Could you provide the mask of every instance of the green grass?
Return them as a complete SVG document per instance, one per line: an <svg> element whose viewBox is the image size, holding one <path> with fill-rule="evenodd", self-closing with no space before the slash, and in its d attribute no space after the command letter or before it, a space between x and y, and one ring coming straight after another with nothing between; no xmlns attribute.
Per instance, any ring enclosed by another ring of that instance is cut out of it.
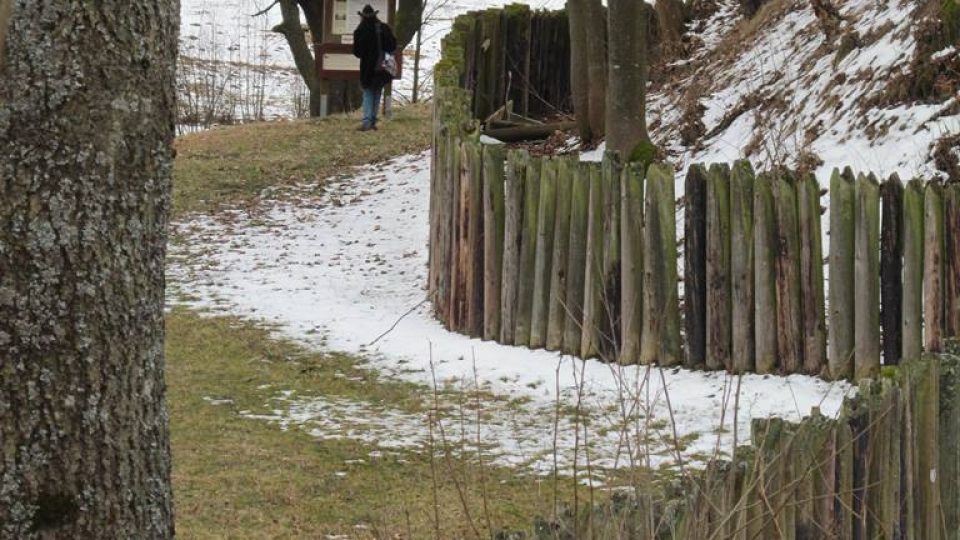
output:
<svg viewBox="0 0 960 540"><path fill-rule="evenodd" d="M296 390L298 394L345 398L380 404L411 413L427 413L430 390L411 384L382 379L350 356L309 352L293 343L272 337L266 329L239 318L201 315L178 307L167 316L167 382L171 424L177 528L181 538L320 538L329 533L358 538L426 538L434 536L435 492L442 538L474 537L457 488L458 482L468 502L466 507L483 538L490 537L484 530L483 492L485 488L493 529L529 527L533 515L552 515L553 491L550 480L542 482L509 469L477 465L474 460L436 458L432 464L428 452L402 451L371 459L372 445L348 440L317 439L296 428L283 431L277 425L240 416L239 411L267 412L264 403L280 390ZM571 487L567 481L560 488L561 500L570 500ZM212 405L204 397L233 400L231 404Z"/></svg>
<svg viewBox="0 0 960 540"><path fill-rule="evenodd" d="M180 137L176 142L177 157L174 168L174 188L173 215L175 219L193 212L212 212L224 206L244 204L268 187L291 186L307 182L320 182L351 167L381 161L400 154L424 150L430 146L431 119L429 106L420 105L397 109L392 120L382 123L378 132L358 132L359 118L356 114L332 116L322 119L247 124L220 128Z"/></svg>

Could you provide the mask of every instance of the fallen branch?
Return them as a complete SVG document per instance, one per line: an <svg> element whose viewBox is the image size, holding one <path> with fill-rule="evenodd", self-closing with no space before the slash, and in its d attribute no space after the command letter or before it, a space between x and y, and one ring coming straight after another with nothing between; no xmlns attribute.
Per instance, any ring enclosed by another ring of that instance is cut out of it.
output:
<svg viewBox="0 0 960 540"><path fill-rule="evenodd" d="M375 339L365 346L370 347L386 336L396 328L401 321L425 303L428 301L425 299L420 302L411 308L405 313L396 320L391 327Z"/></svg>
<svg viewBox="0 0 960 540"><path fill-rule="evenodd" d="M539 125L529 125L491 129L484 130L483 134L504 142L514 142L530 140L546 139L554 133L558 131L565 131L575 129L575 122L560 122L556 123Z"/></svg>

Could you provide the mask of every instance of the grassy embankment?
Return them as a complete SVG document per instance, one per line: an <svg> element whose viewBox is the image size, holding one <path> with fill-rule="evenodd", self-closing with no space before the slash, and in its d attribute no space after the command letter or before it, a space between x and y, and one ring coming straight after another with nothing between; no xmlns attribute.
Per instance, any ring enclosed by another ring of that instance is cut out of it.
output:
<svg viewBox="0 0 960 540"><path fill-rule="evenodd" d="M178 535L185 538L427 538L490 537L484 528L488 515L492 528L528 526L532 515L551 515L553 489L505 468L478 467L474 460L431 458L429 452L402 451L377 453L375 445L343 439L317 439L298 429L281 430L277 425L242 417L238 412L269 413L269 399L284 389L303 395L345 398L425 416L430 411L429 389L382 379L362 366L363 360L342 355L316 353L277 338L253 322L222 316L208 316L177 307L167 316L167 364ZM338 117L319 121L259 124L219 129L179 139L175 183L174 216L179 219L193 212L211 212L224 206L250 204L264 188L321 180L348 168L427 147L429 140L429 110L422 108L402 110L377 133L357 133L355 118ZM215 406L205 399L223 400Z"/></svg>

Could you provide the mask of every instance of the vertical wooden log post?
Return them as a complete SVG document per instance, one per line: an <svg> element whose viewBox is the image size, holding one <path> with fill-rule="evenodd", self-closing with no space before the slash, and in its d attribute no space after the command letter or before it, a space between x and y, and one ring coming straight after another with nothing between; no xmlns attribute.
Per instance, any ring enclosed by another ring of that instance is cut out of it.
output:
<svg viewBox="0 0 960 540"><path fill-rule="evenodd" d="M530 344L531 330L531 320L534 290L537 244L537 230L539 219L541 175L541 159L532 159L524 153L524 160L526 164L526 173L524 189L523 214L518 293L514 344L527 346Z"/></svg>
<svg viewBox="0 0 960 540"><path fill-rule="evenodd" d="M620 228L621 200L620 189L622 166L618 156L607 152L602 163L602 170L604 187L603 256L603 309L601 317L601 357L607 361L616 362L619 356L621 327L621 269Z"/></svg>
<svg viewBox="0 0 960 540"><path fill-rule="evenodd" d="M639 361L643 296L643 206L644 172L639 164L628 164L622 172L620 189L621 197L621 226L620 230L621 248L621 300L622 342L619 360L621 364L634 364Z"/></svg>
<svg viewBox="0 0 960 540"><path fill-rule="evenodd" d="M777 335L776 262L778 252L776 218L772 184L777 179L769 174L761 174L755 180L753 205L754 227L753 239L755 264L754 269L755 357L756 373L765 374L776 371L778 354Z"/></svg>
<svg viewBox="0 0 960 540"><path fill-rule="evenodd" d="M855 443L849 422L842 417L837 428L836 448L837 472L835 511L837 538L845 540L853 538L854 509L854 469Z"/></svg>
<svg viewBox="0 0 960 540"><path fill-rule="evenodd" d="M685 193L686 203L684 211L685 234L684 255L684 321L687 347L685 353L684 366L688 368L698 368L706 364L706 282L706 216L707 170L702 164L694 164L688 169L685 181Z"/></svg>
<svg viewBox="0 0 960 540"><path fill-rule="evenodd" d="M821 224L820 187L814 174L806 174L801 177L797 186L800 229L800 263L803 328L803 342L804 372L811 375L818 375L825 371L827 365L826 354L826 322L824 284L824 271Z"/></svg>
<svg viewBox="0 0 960 540"><path fill-rule="evenodd" d="M943 189L938 183L928 183L925 190L924 249L924 299L925 351L930 352L941 352L943 343L944 313L944 232Z"/></svg>
<svg viewBox="0 0 960 540"><path fill-rule="evenodd" d="M439 304L436 298L437 291L438 269L439 259L437 251L439 247L438 235L440 228L438 212L442 173L440 169L441 157L444 146L440 137L441 124L437 117L437 110L438 106L435 101L432 108L433 116L430 176L428 267L428 297L433 304L435 315L439 317Z"/></svg>
<svg viewBox="0 0 960 540"><path fill-rule="evenodd" d="M551 266L553 253L554 230L556 215L557 189L557 161L552 159L542 159L540 199L537 228L537 241L534 271L533 296L531 313L530 348L541 348L545 347L548 321Z"/></svg>
<svg viewBox="0 0 960 540"><path fill-rule="evenodd" d="M732 344L731 314L730 241L731 218L730 211L730 171L726 165L713 164L709 169L706 193L707 221L706 265L707 273L706 289L707 293L706 311L707 323L706 334L707 338L706 367L715 370L732 368L731 348Z"/></svg>
<svg viewBox="0 0 960 540"><path fill-rule="evenodd" d="M434 217L435 221L433 235L434 244L431 245L431 267L433 274L433 287L431 298L436 315L442 323L447 324L449 319L449 299L450 257L451 250L450 241L454 224L452 219L454 203L453 196L453 187L455 177L449 166L452 149L446 130L441 130L438 134L438 143L435 175L436 203Z"/></svg>
<svg viewBox="0 0 960 540"><path fill-rule="evenodd" d="M464 260L467 250L467 233L469 221L469 161L466 156L466 149L463 143L457 138L453 138L451 153L457 156L450 162L455 175L454 182L454 222L451 255L451 271L449 308L450 312L449 323L450 329L457 332L465 330L467 284Z"/></svg>
<svg viewBox="0 0 960 540"><path fill-rule="evenodd" d="M903 282L903 184L895 173L881 185L882 214L881 237L881 254L880 259L882 347L884 365L898 365L903 348L902 332Z"/></svg>
<svg viewBox="0 0 960 540"><path fill-rule="evenodd" d="M499 340L502 313L501 296L505 218L505 207L504 192L505 172L504 168L505 152L502 144L492 144L483 146L483 211L484 265L483 278L484 286L483 319L483 340Z"/></svg>
<svg viewBox="0 0 960 540"><path fill-rule="evenodd" d="M880 227L879 210L879 185L874 177L861 174L857 180L856 222L855 229L855 268L854 272L855 286L855 378L859 380L878 376L880 366L880 332L879 231Z"/></svg>
<svg viewBox="0 0 960 540"><path fill-rule="evenodd" d="M731 174L730 189L731 242L730 247L731 290L732 360L731 365L734 372L739 373L754 372L755 366L754 267L753 222L754 172L749 162L741 160L734 164Z"/></svg>
<svg viewBox="0 0 960 540"><path fill-rule="evenodd" d="M600 354L600 323L604 312L603 303L603 254L604 186L602 169L599 164L591 163L589 173L590 181L585 272L585 282L581 342L581 357L585 359L595 357Z"/></svg>
<svg viewBox="0 0 960 540"><path fill-rule="evenodd" d="M940 389L942 398L940 402L939 427L940 442L938 476L943 516L944 528L948 533L945 537L946 540L960 540L960 399L956 399L960 394L960 358L953 355L943 355L940 361Z"/></svg>
<svg viewBox="0 0 960 540"><path fill-rule="evenodd" d="M566 320L568 316L567 285L567 271L569 252L571 209L573 171L576 164L567 158L557 158L556 163L557 172L556 179L556 201L553 248L548 297L548 323L546 337L546 350L557 351L562 349Z"/></svg>
<svg viewBox="0 0 960 540"><path fill-rule="evenodd" d="M565 320L563 351L571 355L581 355L581 339L584 310L585 280L587 261L587 242L590 195L590 167L586 163L571 163L573 176L571 189L572 193L571 200L569 250L566 279L567 288L566 295L568 314Z"/></svg>
<svg viewBox="0 0 960 540"><path fill-rule="evenodd" d="M856 196L855 181L852 171L848 168L841 173L835 169L831 179L829 212L830 218L829 295L829 343L828 356L830 377L834 379L850 378L854 375L853 366L855 337L854 328L854 307L855 296L854 267Z"/></svg>
<svg viewBox="0 0 960 540"><path fill-rule="evenodd" d="M506 345L512 345L515 339L518 302L520 270L520 254L522 241L523 219L523 198L526 168L526 163L523 153L514 150L508 153L504 189L504 233L501 287L501 324L499 341Z"/></svg>
<svg viewBox="0 0 960 540"><path fill-rule="evenodd" d="M913 381L909 384L913 390L911 398L917 439L911 442L916 445L917 487L915 500L916 520L916 538L939 540L942 529L942 517L940 508L939 471L939 414L940 392L939 359L933 355L926 355L919 361L915 362L908 369L907 377Z"/></svg>
<svg viewBox="0 0 960 540"><path fill-rule="evenodd" d="M777 320L777 339L780 370L786 374L798 373L803 365L802 317L800 274L800 243L796 180L788 175L782 175L772 183L777 225L777 234L779 250L776 260Z"/></svg>
<svg viewBox="0 0 960 540"><path fill-rule="evenodd" d="M945 314L944 329L946 337L960 337L960 183L951 183L944 186L944 230L945 236L944 255L945 259L944 272L944 304Z"/></svg>
<svg viewBox="0 0 960 540"><path fill-rule="evenodd" d="M674 366L682 361L681 355L677 263L677 250L673 170L669 166L653 164L648 170L644 218L644 246L643 317L640 362L647 364L656 362L662 366Z"/></svg>
<svg viewBox="0 0 960 540"><path fill-rule="evenodd" d="M483 256L484 252L483 233L483 202L482 147L477 141L472 140L464 143L464 153L467 170L467 186L465 203L467 220L466 225L467 238L466 249L461 252L466 282L466 316L465 325L467 334L473 337L482 337L483 329L483 315L484 293L483 273L484 267Z"/></svg>
<svg viewBox="0 0 960 540"><path fill-rule="evenodd" d="M923 185L919 179L913 179L908 182L903 194L903 256L902 351L901 356L903 360L908 360L920 358L923 346L923 287L924 235L924 198Z"/></svg>

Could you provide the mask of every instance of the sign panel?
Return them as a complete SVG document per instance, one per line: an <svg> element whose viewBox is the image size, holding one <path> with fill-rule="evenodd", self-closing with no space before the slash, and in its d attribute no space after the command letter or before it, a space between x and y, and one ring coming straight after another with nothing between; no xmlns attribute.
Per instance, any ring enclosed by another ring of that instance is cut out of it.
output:
<svg viewBox="0 0 960 540"><path fill-rule="evenodd" d="M360 60L351 53L342 53L330 52L322 55L322 65L324 70L333 71L359 71L360 67Z"/></svg>
<svg viewBox="0 0 960 540"><path fill-rule="evenodd" d="M331 35L328 42L348 44L352 42L352 34L361 20L359 13L368 3L375 10L379 11L378 18L389 23L392 22L389 0L333 0Z"/></svg>

